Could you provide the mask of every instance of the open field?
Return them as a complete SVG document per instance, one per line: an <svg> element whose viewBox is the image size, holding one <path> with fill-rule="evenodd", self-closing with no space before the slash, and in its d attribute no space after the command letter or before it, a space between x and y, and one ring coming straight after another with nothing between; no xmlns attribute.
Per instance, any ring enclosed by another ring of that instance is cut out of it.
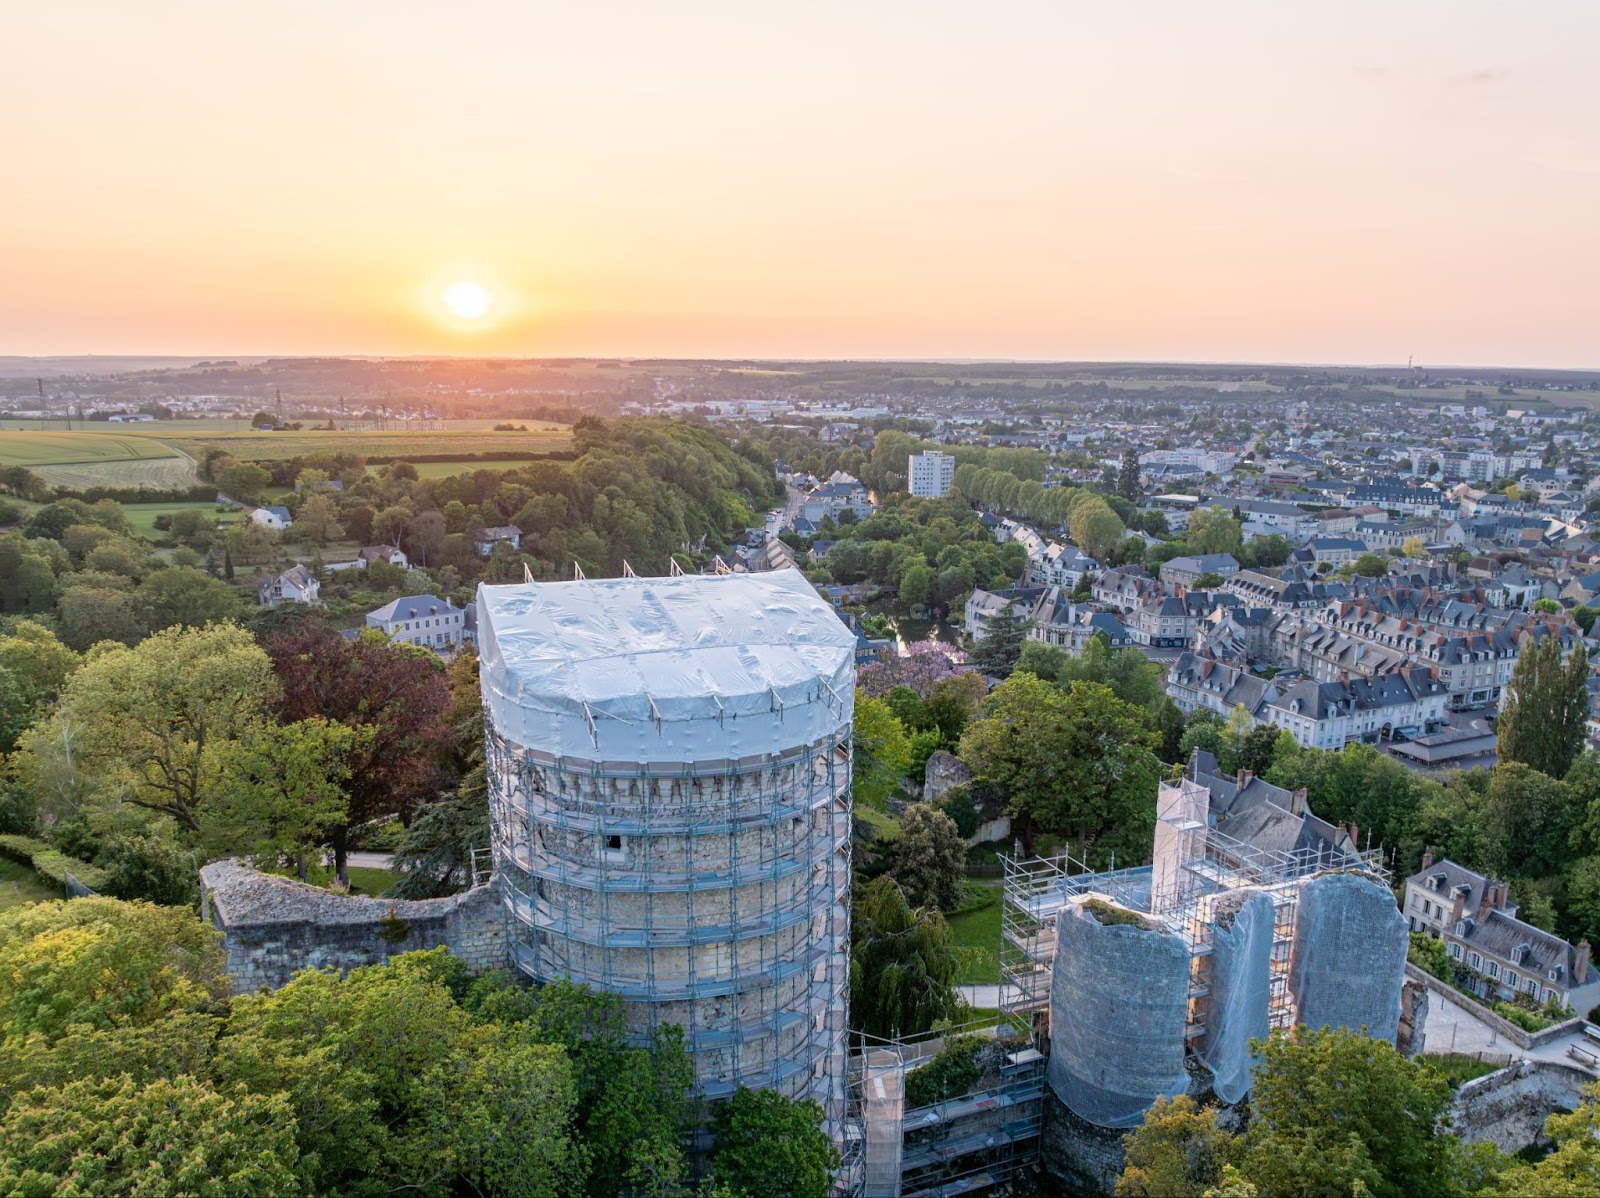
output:
<svg viewBox="0 0 1600 1198"><path fill-rule="evenodd" d="M180 450L151 436L94 430L63 431L15 430L0 431L0 466L25 465L53 485L82 488L96 486L137 487L168 489L192 486L196 481L192 459Z"/></svg>
<svg viewBox="0 0 1600 1198"><path fill-rule="evenodd" d="M446 477L465 472L479 470L509 470L528 465L525 459L493 459L468 462L448 462L414 463L419 477L425 479Z"/></svg>
<svg viewBox="0 0 1600 1198"><path fill-rule="evenodd" d="M238 512L230 510L225 512L219 511L214 503L199 501L147 504L122 504L123 510L135 534L151 541L165 534L157 531L154 522L157 517L187 510L200 511L225 526L235 523L241 518Z"/></svg>
<svg viewBox="0 0 1600 1198"><path fill-rule="evenodd" d="M271 433L256 431L198 431L170 422L163 431L162 439L197 456L203 447L217 446L243 460L263 461L294 457L318 450L397 458L426 454L499 454L507 451L540 453L567 448L571 440L569 427L555 424L531 425L528 433L495 433L486 422L456 422L476 427L421 431L391 430L306 430Z"/></svg>
<svg viewBox="0 0 1600 1198"><path fill-rule="evenodd" d="M178 457L176 450L150 437L95 431L8 431L0 432L0 465L19 465L30 467L107 463Z"/></svg>
<svg viewBox="0 0 1600 1198"><path fill-rule="evenodd" d="M0 426L0 466L25 465L53 485L81 488L103 486L176 490L197 484L193 461L208 447L217 446L244 460L278 460L321 450L390 458L436 454L485 454L491 459L481 463L420 463L422 477L443 477L475 468L511 468L522 461L496 456L505 453L544 453L566 449L572 441L568 425L527 421L529 432L494 432L490 420L449 421L440 430L306 430L272 433L250 429L240 421L167 421L108 432L102 428L69 430L19 426L15 421Z"/></svg>

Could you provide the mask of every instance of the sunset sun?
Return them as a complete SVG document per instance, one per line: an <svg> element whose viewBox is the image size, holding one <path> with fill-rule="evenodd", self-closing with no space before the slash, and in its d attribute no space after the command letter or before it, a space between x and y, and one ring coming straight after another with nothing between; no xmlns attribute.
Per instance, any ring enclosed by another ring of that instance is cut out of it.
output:
<svg viewBox="0 0 1600 1198"><path fill-rule="evenodd" d="M450 285L444 290L442 298L445 307L452 316L462 321L476 321L488 314L493 302L492 297L487 289L478 283L467 281L459 281Z"/></svg>

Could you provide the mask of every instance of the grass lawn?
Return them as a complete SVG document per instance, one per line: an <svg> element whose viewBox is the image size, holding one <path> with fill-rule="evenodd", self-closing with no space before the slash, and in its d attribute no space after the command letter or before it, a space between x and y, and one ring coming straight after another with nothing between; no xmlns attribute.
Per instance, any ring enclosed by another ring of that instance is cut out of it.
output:
<svg viewBox="0 0 1600 1198"><path fill-rule="evenodd" d="M1001 936L1002 882L998 879L970 880L966 883L969 894L982 892L986 899L980 904L947 916L954 943L962 960L958 980L962 984L999 983L999 951Z"/></svg>
<svg viewBox="0 0 1600 1198"><path fill-rule="evenodd" d="M19 862L0 856L0 910L44 900L59 899L64 897L62 890L46 879L42 878L29 867Z"/></svg>
<svg viewBox="0 0 1600 1198"><path fill-rule="evenodd" d="M1424 1053L1418 1059L1419 1063L1426 1064L1444 1075L1452 1087L1458 1088L1466 1082L1495 1071L1502 1066L1484 1062L1471 1055L1458 1053L1432 1054Z"/></svg>
<svg viewBox="0 0 1600 1198"><path fill-rule="evenodd" d="M384 897L397 881L396 876L384 869L352 866L348 869L352 895L366 897ZM315 863L307 869L307 883L324 889L333 876L332 869ZM291 866L268 871L293 880L298 880L298 875Z"/></svg>
<svg viewBox="0 0 1600 1198"><path fill-rule="evenodd" d="M239 521L240 515L235 511L219 511L215 503L202 501L142 504L123 504L123 509L135 534L147 540L154 540L164 535L156 530L154 522L158 516L169 515L188 510L200 511L225 526Z"/></svg>
<svg viewBox="0 0 1600 1198"><path fill-rule="evenodd" d="M870 827L878 838L887 841L897 839L900 831L898 820L889 813L864 803L856 803L853 813L855 820Z"/></svg>
<svg viewBox="0 0 1600 1198"><path fill-rule="evenodd" d="M351 885L351 894L372 897L381 897L387 894L397 880L392 873L385 869L351 866L348 871Z"/></svg>

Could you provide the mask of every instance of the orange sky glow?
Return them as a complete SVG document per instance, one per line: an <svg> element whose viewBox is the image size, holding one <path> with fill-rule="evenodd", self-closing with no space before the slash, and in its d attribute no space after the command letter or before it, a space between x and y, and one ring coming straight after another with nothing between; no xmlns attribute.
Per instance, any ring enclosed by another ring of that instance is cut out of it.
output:
<svg viewBox="0 0 1600 1198"><path fill-rule="evenodd" d="M1248 360L1600 367L1600 71L1600 6L1591 1L1351 0L1341 4L887 0L781 5L758 1L422 3L402 0L237 5L165 0L123 5L59 0L7 12L0 106L0 354L460 354ZM447 289L464 281L485 289L488 310L465 319Z"/></svg>

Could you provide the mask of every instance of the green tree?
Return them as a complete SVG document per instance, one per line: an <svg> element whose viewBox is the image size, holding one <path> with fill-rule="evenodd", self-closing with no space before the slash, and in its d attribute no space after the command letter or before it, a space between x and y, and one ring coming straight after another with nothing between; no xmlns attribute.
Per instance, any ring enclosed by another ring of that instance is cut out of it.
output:
<svg viewBox="0 0 1600 1198"><path fill-rule="evenodd" d="M1008 676L1016 666L1027 640L1031 619L1025 611L1020 610L1016 602L1012 601L984 621L982 632L975 643L972 660L984 674L1003 678Z"/></svg>
<svg viewBox="0 0 1600 1198"><path fill-rule="evenodd" d="M1136 502L1141 498L1143 489L1140 474L1140 465L1137 447L1130 445L1123 451L1118 476L1118 493L1129 502Z"/></svg>
<svg viewBox="0 0 1600 1198"><path fill-rule="evenodd" d="M1115 851L1135 855L1146 851L1154 819L1154 799L1162 767L1150 747L1141 712L1118 699L1108 686L1074 681L1066 692L1029 675L1019 674L997 687L986 703L984 717L970 725L961 740L960 755L979 778L997 785L1007 797L1007 809L1029 836L1040 830L1068 837L1098 863Z"/></svg>
<svg viewBox="0 0 1600 1198"><path fill-rule="evenodd" d="M850 976L852 1023L870 1034L882 1037L919 1034L959 1015L965 1006L956 988L957 966L948 925L937 911L911 907L894 879L886 875L873 880L861 892L854 906Z"/></svg>
<svg viewBox="0 0 1600 1198"><path fill-rule="evenodd" d="M822 1126L824 1111L814 1100L793 1101L771 1091L739 1088L731 1098L717 1107L713 1115L712 1176L715 1182L749 1198L825 1198L833 1192L833 1176L839 1157Z"/></svg>
<svg viewBox="0 0 1600 1198"><path fill-rule="evenodd" d="M218 479L219 485L229 497L241 503L254 503L259 501L265 489L271 483L271 474L265 469L250 462L234 462L225 468Z"/></svg>
<svg viewBox="0 0 1600 1198"><path fill-rule="evenodd" d="M1558 872L1572 856L1569 842L1584 819L1584 809L1569 786L1516 761L1503 762L1493 770L1483 809L1485 841L1484 867L1500 876L1544 877Z"/></svg>
<svg viewBox="0 0 1600 1198"><path fill-rule="evenodd" d="M1239 1157L1237 1137L1216 1127L1216 1107L1202 1107L1185 1094L1170 1100L1160 1096L1145 1115L1142 1125L1125 1137L1126 1161L1114 1188L1117 1198L1203 1198L1220 1183L1225 1165Z"/></svg>
<svg viewBox="0 0 1600 1198"><path fill-rule="evenodd" d="M852 727L854 765L852 779L853 792L857 801L880 807L899 789L911 764L911 744L904 727L885 701L872 698L858 688L856 693L854 719Z"/></svg>
<svg viewBox="0 0 1600 1198"><path fill-rule="evenodd" d="M1353 570L1355 574L1368 577L1383 578L1388 572L1388 561L1381 555L1369 552L1358 555L1353 564Z"/></svg>
<svg viewBox="0 0 1600 1198"><path fill-rule="evenodd" d="M1454 1090L1441 1074L1401 1056L1391 1045L1348 1030L1298 1028L1292 1033L1273 1031L1263 1046L1263 1060L1256 1073L1251 1107L1256 1119L1250 1130L1250 1165L1244 1173L1267 1193L1285 1193L1262 1175L1262 1164L1318 1157L1331 1161L1345 1154L1353 1137L1373 1172L1366 1179L1375 1198L1406 1198L1411 1195L1449 1193L1452 1189L1453 1140L1446 1132ZM1361 1176L1366 1170L1354 1166L1342 1172Z"/></svg>
<svg viewBox="0 0 1600 1198"><path fill-rule="evenodd" d="M153 1024L173 1013L206 1008L220 1001L226 993L225 962L217 933L186 910L92 896L67 903L25 904L0 913L0 1033L21 1038L36 1033L49 1042L77 1027L105 1029Z"/></svg>
<svg viewBox="0 0 1600 1198"><path fill-rule="evenodd" d="M179 625L196 628L237 618L240 608L237 592L225 583L193 567L174 566L146 576L136 591L134 602L144 626L153 631Z"/></svg>
<svg viewBox="0 0 1600 1198"><path fill-rule="evenodd" d="M908 567L901 575L899 586L899 594L901 601L914 610L925 608L931 603L936 576L932 568L924 563L917 563Z"/></svg>
<svg viewBox="0 0 1600 1198"><path fill-rule="evenodd" d="M52 706L61 694L61 688L78 665L79 657L41 623L20 618L7 634L0 638L0 669L9 670L22 692L22 699L34 713Z"/></svg>
<svg viewBox="0 0 1600 1198"><path fill-rule="evenodd" d="M282 1094L221 1093L200 1079L185 1076L143 1084L126 1077L104 1080L73 1080L59 1087L38 1088L17 1096L0 1125L0 1191L19 1194L107 1196L165 1194L291 1195L303 1192L295 1170L298 1155L290 1109Z"/></svg>
<svg viewBox="0 0 1600 1198"><path fill-rule="evenodd" d="M224 747L217 785L200 821L207 841L222 853L249 853L269 867L284 857L297 863L302 880L306 877L306 855L348 820L347 786L353 760L370 751L373 732L369 727L343 725L315 716L285 725L261 723Z"/></svg>
<svg viewBox="0 0 1600 1198"><path fill-rule="evenodd" d="M1189 523L1184 535L1190 553L1197 555L1223 553L1238 554L1242 544L1242 532L1240 523L1223 507L1196 508L1190 515Z"/></svg>
<svg viewBox="0 0 1600 1198"><path fill-rule="evenodd" d="M339 524L337 506L332 496L325 493L317 493L311 495L302 502L295 516L293 531L304 542L322 547L343 534Z"/></svg>
<svg viewBox="0 0 1600 1198"><path fill-rule="evenodd" d="M1553 599L1541 598L1534 602L1532 609L1535 613L1553 615L1560 614L1562 609L1560 603Z"/></svg>
<svg viewBox="0 0 1600 1198"><path fill-rule="evenodd" d="M953 911L961 902L961 886L967 846L953 819L944 812L922 802L909 806L901 817L900 834L894 845L894 874L908 902L915 907L932 907L944 912Z"/></svg>
<svg viewBox="0 0 1600 1198"><path fill-rule="evenodd" d="M1069 523L1069 530L1073 541L1092 557L1103 560L1110 557L1126 533L1125 525L1108 503L1101 497L1095 496L1075 505Z"/></svg>
<svg viewBox="0 0 1600 1198"><path fill-rule="evenodd" d="M153 634L134 648L115 647L98 649L66 683L55 718L30 730L20 747L39 761L66 751L68 766L95 792L170 815L188 830L199 831L201 810L217 782L224 749L258 720L274 691L270 661L250 635L236 625L224 624L197 630L174 628ZM75 742L76 753L63 748Z"/></svg>
<svg viewBox="0 0 1600 1198"><path fill-rule="evenodd" d="M1524 640L1497 725L1499 759L1503 762L1519 762L1554 778L1563 778L1584 746L1589 707L1586 683L1589 664L1583 645L1577 643L1565 657L1557 636L1550 633L1529 644L1531 637Z"/></svg>

